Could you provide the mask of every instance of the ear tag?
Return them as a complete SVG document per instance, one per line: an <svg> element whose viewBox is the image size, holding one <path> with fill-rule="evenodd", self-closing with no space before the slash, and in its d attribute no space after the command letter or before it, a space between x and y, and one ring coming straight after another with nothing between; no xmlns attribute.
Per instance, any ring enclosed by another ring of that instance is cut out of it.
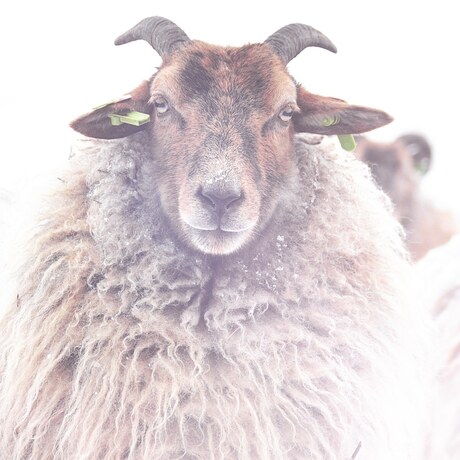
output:
<svg viewBox="0 0 460 460"><path fill-rule="evenodd" d="M340 120L339 116L335 115L332 117L327 116L323 118L322 122L323 126L327 126L326 127L338 124L340 121Z"/></svg>
<svg viewBox="0 0 460 460"><path fill-rule="evenodd" d="M356 147L356 143L353 135L349 134L347 135L337 135L339 141L342 148L347 151L353 151ZM331 126L339 123L340 121L339 116L330 117L326 116L322 121L324 126Z"/></svg>
<svg viewBox="0 0 460 460"><path fill-rule="evenodd" d="M136 126L140 126L149 122L150 122L150 115L145 113L134 111L128 113L123 115L114 113L107 116L111 119L111 123L114 127L120 125L124 123Z"/></svg>
<svg viewBox="0 0 460 460"><path fill-rule="evenodd" d="M428 159L425 159L420 162L415 164L415 168L418 173L422 175L424 175L428 172L429 168L429 163Z"/></svg>
<svg viewBox="0 0 460 460"><path fill-rule="evenodd" d="M356 147L356 142L352 134L349 135L337 135L338 138L341 146L344 150L352 152Z"/></svg>

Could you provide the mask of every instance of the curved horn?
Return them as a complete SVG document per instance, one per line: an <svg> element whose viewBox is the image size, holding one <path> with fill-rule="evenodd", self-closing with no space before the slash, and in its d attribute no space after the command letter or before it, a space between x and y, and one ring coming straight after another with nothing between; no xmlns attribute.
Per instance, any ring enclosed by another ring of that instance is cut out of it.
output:
<svg viewBox="0 0 460 460"><path fill-rule="evenodd" d="M307 25L296 23L285 26L270 36L265 41L282 60L286 64L295 57L303 50L307 47L319 47L330 51L336 53L337 49L327 37L317 30Z"/></svg>
<svg viewBox="0 0 460 460"><path fill-rule="evenodd" d="M137 40L145 40L155 49L162 58L172 53L172 51L183 44L191 41L184 31L171 21L163 17L156 16L145 18L132 28L120 36L115 41L115 45L120 45Z"/></svg>

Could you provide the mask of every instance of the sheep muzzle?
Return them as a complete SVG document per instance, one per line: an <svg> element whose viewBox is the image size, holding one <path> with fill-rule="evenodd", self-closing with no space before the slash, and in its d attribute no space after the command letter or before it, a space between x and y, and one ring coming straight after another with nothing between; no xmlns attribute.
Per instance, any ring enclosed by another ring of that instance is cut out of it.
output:
<svg viewBox="0 0 460 460"><path fill-rule="evenodd" d="M183 231L193 246L203 252L215 254L228 254L238 249L248 241L259 219L260 205L259 193L254 185L247 179L244 185L241 180L236 179L234 173L228 170L222 170L208 176L200 182L192 181L184 184L179 195L179 214Z"/></svg>

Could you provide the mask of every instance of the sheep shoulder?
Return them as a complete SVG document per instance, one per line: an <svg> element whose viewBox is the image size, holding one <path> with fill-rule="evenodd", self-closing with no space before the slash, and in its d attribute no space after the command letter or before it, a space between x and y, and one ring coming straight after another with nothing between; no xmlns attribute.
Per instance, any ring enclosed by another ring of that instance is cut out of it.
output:
<svg viewBox="0 0 460 460"><path fill-rule="evenodd" d="M374 185L365 167L343 152L338 153L328 140L299 136L296 146L297 163L279 211L257 243L227 258L199 254L174 237L163 215L151 176L153 165L141 133L121 141L87 143L53 204L53 212L41 225L18 289L19 299L2 321L0 364L4 377L0 385L1 449L14 453L13 458L59 455L65 458L121 458L194 456L203 459L213 451L216 458L298 458L306 453L313 458L336 458L337 452L349 457L360 442L365 452L395 453L394 458L408 458L406 405L417 405L415 360L419 351L410 346L421 329L401 296L407 263L398 228L392 217L388 200ZM393 436L389 447L386 435L400 422L400 438ZM401 401L399 408L384 402L397 394ZM398 381L406 374L407 387Z"/></svg>

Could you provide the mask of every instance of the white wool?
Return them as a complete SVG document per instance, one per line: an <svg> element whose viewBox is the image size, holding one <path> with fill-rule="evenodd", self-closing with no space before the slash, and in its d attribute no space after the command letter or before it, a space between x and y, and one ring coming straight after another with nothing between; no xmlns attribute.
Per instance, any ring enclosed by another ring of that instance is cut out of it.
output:
<svg viewBox="0 0 460 460"><path fill-rule="evenodd" d="M460 236L456 236L447 244L431 251L415 266L415 296L417 305L431 313L436 331L436 340L432 345L436 352L436 358L433 375L435 379L433 383L433 405L430 416L431 425L430 430L432 434L428 439L426 457L430 459L454 459L458 457L460 450L460 302Z"/></svg>
<svg viewBox="0 0 460 460"><path fill-rule="evenodd" d="M298 136L296 143L297 164L290 186L268 226L252 243L235 255L219 257L193 252L176 239L160 209L144 133L118 141L84 141L27 254L23 277L18 286L18 297L0 324L0 458L23 459L248 459L348 459L358 449L356 459L421 459L425 389L425 317L411 309L405 295L409 265L388 199L374 184L366 167L326 139L317 145L318 137Z"/></svg>

